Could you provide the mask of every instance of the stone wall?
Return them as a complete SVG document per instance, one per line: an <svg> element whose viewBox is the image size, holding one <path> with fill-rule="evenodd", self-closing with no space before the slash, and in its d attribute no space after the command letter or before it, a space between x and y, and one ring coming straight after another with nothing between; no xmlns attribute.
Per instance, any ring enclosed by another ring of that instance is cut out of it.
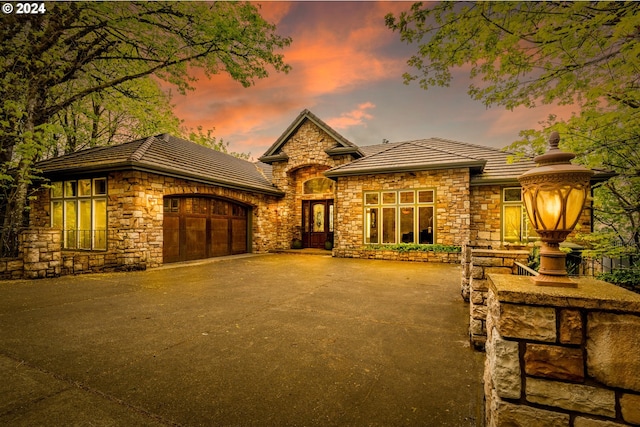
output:
<svg viewBox="0 0 640 427"><path fill-rule="evenodd" d="M124 270L137 270L160 266L163 262L163 197L173 195L185 195L218 197L238 202L250 207L252 230L252 252L267 252L278 247L274 237L279 226L277 206L279 198L259 193L237 190L139 171L110 172L107 177L107 222L107 250L97 251L63 250L60 262L60 274L75 274L89 272ZM50 202L48 190L41 190L31 205L30 223L42 230L48 229L50 222Z"/></svg>
<svg viewBox="0 0 640 427"><path fill-rule="evenodd" d="M6 258L0 259L0 279L20 279L25 278L30 279L52 277L58 277L61 273L62 262L61 251L61 234L60 230L47 227L32 227L21 232L19 236L19 256L16 258Z"/></svg>
<svg viewBox="0 0 640 427"><path fill-rule="evenodd" d="M451 263L456 264L460 263L461 255L459 252L433 252L413 251L403 252L388 250L369 249L364 248L356 250L351 250L333 249L333 256L347 258L359 258L368 259L389 260L419 262L432 262Z"/></svg>
<svg viewBox="0 0 640 427"><path fill-rule="evenodd" d="M301 211L302 201L321 198L332 199L335 195L312 196L303 194L302 185L309 178L324 177L323 172L333 167L348 163L354 159L349 155L329 156L325 151L336 146L336 141L327 133L311 121L305 121L289 139L282 145L281 149L289 158L285 161L274 162L272 171L273 183L277 188L285 193L285 197L279 201L277 206L278 226L274 234L277 249L289 249L293 239L301 237L298 232L302 224L302 215ZM339 222L335 222L337 227Z"/></svg>
<svg viewBox="0 0 640 427"><path fill-rule="evenodd" d="M470 207L471 221L468 244L472 247L483 248L498 249L509 245L502 241L502 192L504 187L519 187L515 184L506 186L492 185L472 186L470 193ZM589 200L579 220L575 230L568 236L567 240L571 241L577 233L588 233L591 229L591 201Z"/></svg>
<svg viewBox="0 0 640 427"><path fill-rule="evenodd" d="M468 241L470 224L469 175L468 169L450 169L433 171L392 173L360 176L339 177L337 181L337 192L341 196L336 202L336 233L334 253L336 256L367 257L364 244L364 218L363 195L365 191L414 189L435 188L436 192L436 239L434 243L461 246ZM455 256L458 261L461 254L456 252Z"/></svg>
<svg viewBox="0 0 640 427"><path fill-rule="evenodd" d="M594 279L578 279L578 288L559 288L534 285L528 277L491 274L488 278L487 355L484 373L487 427L509 426L608 427L640 425L640 309L640 295Z"/></svg>
<svg viewBox="0 0 640 427"><path fill-rule="evenodd" d="M514 274L516 270L515 261L526 264L529 252L522 250L498 250L476 249L466 249L469 264L465 267L463 263L463 274L467 274L468 289L462 289L463 298L466 292L469 296L470 320L469 332L471 345L477 349L483 349L487 338L486 320L487 312L487 299L489 274ZM463 287L465 278L463 276Z"/></svg>

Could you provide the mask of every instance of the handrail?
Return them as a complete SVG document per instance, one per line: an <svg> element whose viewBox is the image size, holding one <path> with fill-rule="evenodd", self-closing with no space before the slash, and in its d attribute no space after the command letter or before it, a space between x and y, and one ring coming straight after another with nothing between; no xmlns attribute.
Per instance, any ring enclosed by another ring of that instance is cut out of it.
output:
<svg viewBox="0 0 640 427"><path fill-rule="evenodd" d="M513 263L517 266L516 275L525 276L537 276L539 273L536 271L527 266L516 261L516 262Z"/></svg>

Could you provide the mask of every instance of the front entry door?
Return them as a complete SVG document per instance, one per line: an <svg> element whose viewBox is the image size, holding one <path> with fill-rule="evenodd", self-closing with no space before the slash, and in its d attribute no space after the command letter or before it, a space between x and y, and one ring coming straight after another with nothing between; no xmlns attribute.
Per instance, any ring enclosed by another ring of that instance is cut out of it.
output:
<svg viewBox="0 0 640 427"><path fill-rule="evenodd" d="M302 211L303 247L312 248L326 248L326 242L330 242L331 246L333 245L333 236L334 232L333 227L333 217L334 209L333 200L315 200L311 201L302 201Z"/></svg>

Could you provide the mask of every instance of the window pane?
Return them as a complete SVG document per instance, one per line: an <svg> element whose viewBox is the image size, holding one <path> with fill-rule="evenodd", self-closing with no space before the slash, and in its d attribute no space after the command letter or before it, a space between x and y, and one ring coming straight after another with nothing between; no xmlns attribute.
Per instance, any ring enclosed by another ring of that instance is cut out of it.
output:
<svg viewBox="0 0 640 427"><path fill-rule="evenodd" d="M79 213L78 236L78 248L83 249L91 249L91 200L79 200Z"/></svg>
<svg viewBox="0 0 640 427"><path fill-rule="evenodd" d="M365 194L365 204L368 205L375 205L379 204L379 194L377 193L369 193Z"/></svg>
<svg viewBox="0 0 640 427"><path fill-rule="evenodd" d="M517 205L515 206L504 206L503 227L503 237L506 242L519 242L524 240L524 236L522 234L522 206Z"/></svg>
<svg viewBox="0 0 640 427"><path fill-rule="evenodd" d="M94 228L93 229L93 249L99 249L106 250L106 240L107 218L107 204L105 199L97 199L93 201Z"/></svg>
<svg viewBox="0 0 640 427"><path fill-rule="evenodd" d="M69 248L76 248L76 243L77 217L76 200L72 201L65 201L65 207L64 230L64 247Z"/></svg>
<svg viewBox="0 0 640 427"><path fill-rule="evenodd" d="M404 192L400 192L400 203L403 204L413 204L414 202L414 192L412 191L402 191Z"/></svg>
<svg viewBox="0 0 640 427"><path fill-rule="evenodd" d="M334 189L334 181L330 179L326 178L316 178L306 181L303 185L303 190L304 194L319 194L332 193Z"/></svg>
<svg viewBox="0 0 640 427"><path fill-rule="evenodd" d="M107 191L106 184L106 179L104 178L97 178L99 179L94 179L94 195L106 195Z"/></svg>
<svg viewBox="0 0 640 427"><path fill-rule="evenodd" d="M312 232L325 232L325 225L324 221L325 217L325 208L324 204L314 204L313 207L313 227Z"/></svg>
<svg viewBox="0 0 640 427"><path fill-rule="evenodd" d="M75 181L65 181L64 186L65 189L64 192L65 197L76 197L77 195L77 182Z"/></svg>
<svg viewBox="0 0 640 427"><path fill-rule="evenodd" d="M379 243L378 234L378 218L379 212L378 208L367 208L365 212L366 219L365 230L365 243Z"/></svg>
<svg viewBox="0 0 640 427"><path fill-rule="evenodd" d="M91 180L89 179L83 179L78 181L78 192L79 196L90 196L91 194Z"/></svg>
<svg viewBox="0 0 640 427"><path fill-rule="evenodd" d="M58 198L63 196L63 183L61 182L53 182L52 184L51 193L51 197L54 198Z"/></svg>
<svg viewBox="0 0 640 427"><path fill-rule="evenodd" d="M414 243L414 207L401 207L400 210L400 227L401 243Z"/></svg>
<svg viewBox="0 0 640 427"><path fill-rule="evenodd" d="M418 192L418 202L421 203L433 203L434 199L434 194L433 190L424 190Z"/></svg>
<svg viewBox="0 0 640 427"><path fill-rule="evenodd" d="M382 200L383 204L395 204L396 202L396 193L394 192L383 192L382 195Z"/></svg>
<svg viewBox="0 0 640 427"><path fill-rule="evenodd" d="M502 199L506 202L520 202L522 199L522 193L521 188L506 188L503 193L504 195L504 199Z"/></svg>
<svg viewBox="0 0 640 427"><path fill-rule="evenodd" d="M382 243L396 243L396 225L395 208L383 208L382 233Z"/></svg>
<svg viewBox="0 0 640 427"><path fill-rule="evenodd" d="M303 220L303 231L308 234L309 230L310 221L309 214L309 208L307 204L303 204L303 214L302 212Z"/></svg>
<svg viewBox="0 0 640 427"><path fill-rule="evenodd" d="M419 244L434 244L433 233L434 229L433 224L433 207L419 207Z"/></svg>
<svg viewBox="0 0 640 427"><path fill-rule="evenodd" d="M52 212L51 216L52 220L51 223L52 227L62 229L63 227L63 201L53 201L52 204Z"/></svg>

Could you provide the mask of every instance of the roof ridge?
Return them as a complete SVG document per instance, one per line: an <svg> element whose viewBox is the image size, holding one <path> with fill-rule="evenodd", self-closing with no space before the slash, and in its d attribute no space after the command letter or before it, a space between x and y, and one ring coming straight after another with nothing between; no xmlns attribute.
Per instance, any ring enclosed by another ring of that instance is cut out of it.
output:
<svg viewBox="0 0 640 427"><path fill-rule="evenodd" d="M146 138L142 144L138 147L130 157L131 162L132 161L140 161L155 139L157 137L153 136L149 136L151 137Z"/></svg>
<svg viewBox="0 0 640 427"><path fill-rule="evenodd" d="M410 143L412 141L402 141L404 142L391 143L394 145L388 144L392 146L390 146L386 148L369 155L366 155L360 158L354 160L354 161L337 166L337 168L341 167L342 166L350 165L356 163L365 159L370 159L381 154L389 151L403 145Z"/></svg>
<svg viewBox="0 0 640 427"><path fill-rule="evenodd" d="M461 153L444 149L439 147L433 146L426 140L420 140L410 141L406 142L414 145L418 145L426 149L425 144L429 149L435 150L456 156L468 158L474 160L487 160L480 158ZM440 139L438 138L430 138L433 139ZM451 141L454 142L456 141Z"/></svg>
<svg viewBox="0 0 640 427"><path fill-rule="evenodd" d="M455 140L446 138L438 137L432 137L429 139L438 140L454 143L482 149L486 149L497 153L507 152L502 150L504 149L478 144L470 143L468 142Z"/></svg>

